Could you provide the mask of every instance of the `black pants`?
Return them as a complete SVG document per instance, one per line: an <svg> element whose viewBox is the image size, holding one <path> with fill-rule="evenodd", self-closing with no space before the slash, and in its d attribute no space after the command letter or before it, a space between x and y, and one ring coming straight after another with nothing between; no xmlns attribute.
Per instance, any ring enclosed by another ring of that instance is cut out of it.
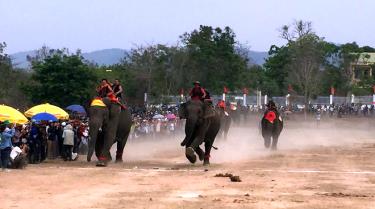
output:
<svg viewBox="0 0 375 209"><path fill-rule="evenodd" d="M39 163L41 159L41 142L39 141L32 141L34 142L30 143L29 148L30 146L29 163L33 164L34 163Z"/></svg>
<svg viewBox="0 0 375 209"><path fill-rule="evenodd" d="M0 150L1 160L1 167L2 169L6 169L7 168L10 161L10 157L11 149L12 148L8 147Z"/></svg>
<svg viewBox="0 0 375 209"><path fill-rule="evenodd" d="M65 155L64 153L65 160L67 160L71 161L72 159L72 157L73 145L64 145L64 149Z"/></svg>

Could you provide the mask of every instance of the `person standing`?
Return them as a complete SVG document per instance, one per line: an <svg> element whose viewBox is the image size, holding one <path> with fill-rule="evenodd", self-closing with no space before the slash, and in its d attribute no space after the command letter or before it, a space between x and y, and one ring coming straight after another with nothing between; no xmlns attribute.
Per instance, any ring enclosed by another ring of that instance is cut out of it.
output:
<svg viewBox="0 0 375 209"><path fill-rule="evenodd" d="M48 130L48 142L47 140L48 146L48 158L50 159L54 159L56 158L57 142L57 128L55 123L50 123Z"/></svg>
<svg viewBox="0 0 375 209"><path fill-rule="evenodd" d="M71 124L68 124L64 129L63 134L64 142L63 140L64 148L65 156L64 154L65 160L64 158L65 162L67 160L71 161L72 159L72 155L74 143L74 133L73 128Z"/></svg>
<svg viewBox="0 0 375 209"><path fill-rule="evenodd" d="M10 161L10 156L12 145L12 137L13 137L15 133L15 129L14 128L10 129L6 127L9 123L9 121L5 121L4 123L0 125L0 145L1 163L2 171L10 171L7 169Z"/></svg>

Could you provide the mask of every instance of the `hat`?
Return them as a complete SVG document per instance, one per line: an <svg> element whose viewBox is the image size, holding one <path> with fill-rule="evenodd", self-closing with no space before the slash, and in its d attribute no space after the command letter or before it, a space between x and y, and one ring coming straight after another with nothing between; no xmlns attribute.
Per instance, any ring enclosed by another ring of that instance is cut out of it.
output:
<svg viewBox="0 0 375 209"><path fill-rule="evenodd" d="M62 122L61 124L62 126L66 126L66 122Z"/></svg>
<svg viewBox="0 0 375 209"><path fill-rule="evenodd" d="M196 84L200 85L200 82L199 81L195 81L193 84L195 85Z"/></svg>
<svg viewBox="0 0 375 209"><path fill-rule="evenodd" d="M10 124L9 120L6 120L2 122L1 125L6 125Z"/></svg>

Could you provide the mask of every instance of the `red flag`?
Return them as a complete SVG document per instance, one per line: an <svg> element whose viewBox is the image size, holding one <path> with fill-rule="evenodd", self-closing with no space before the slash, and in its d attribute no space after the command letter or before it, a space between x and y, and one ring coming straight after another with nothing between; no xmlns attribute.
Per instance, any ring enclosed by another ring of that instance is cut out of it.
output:
<svg viewBox="0 0 375 209"><path fill-rule="evenodd" d="M373 92L375 95L375 85L373 85Z"/></svg>
<svg viewBox="0 0 375 209"><path fill-rule="evenodd" d="M224 85L223 92L223 93L227 94L228 92L228 88L225 86Z"/></svg>
<svg viewBox="0 0 375 209"><path fill-rule="evenodd" d="M332 86L330 92L331 90L331 95L334 95L335 93L335 88L333 87Z"/></svg>

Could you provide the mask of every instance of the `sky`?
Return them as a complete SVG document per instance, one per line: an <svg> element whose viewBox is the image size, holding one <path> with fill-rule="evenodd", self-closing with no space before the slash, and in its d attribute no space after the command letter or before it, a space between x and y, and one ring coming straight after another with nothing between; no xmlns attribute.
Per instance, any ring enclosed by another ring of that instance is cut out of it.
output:
<svg viewBox="0 0 375 209"><path fill-rule="evenodd" d="M208 25L216 27L230 26L236 34L238 42L245 44L255 51L267 51L272 44L280 45L285 43L279 36L279 30L283 25L290 24L297 20L311 21L315 32L330 42L339 43L356 42L361 45L369 45L375 47L375 29L374 25L375 17L375 0L0 0L0 42L6 41L7 45L6 53L10 54L17 52L37 49L44 45L54 48L66 47L72 50L79 49L85 52L109 48L118 48L129 49L140 45L157 44L176 44L179 40L179 36L186 32L190 32L202 25Z"/></svg>

